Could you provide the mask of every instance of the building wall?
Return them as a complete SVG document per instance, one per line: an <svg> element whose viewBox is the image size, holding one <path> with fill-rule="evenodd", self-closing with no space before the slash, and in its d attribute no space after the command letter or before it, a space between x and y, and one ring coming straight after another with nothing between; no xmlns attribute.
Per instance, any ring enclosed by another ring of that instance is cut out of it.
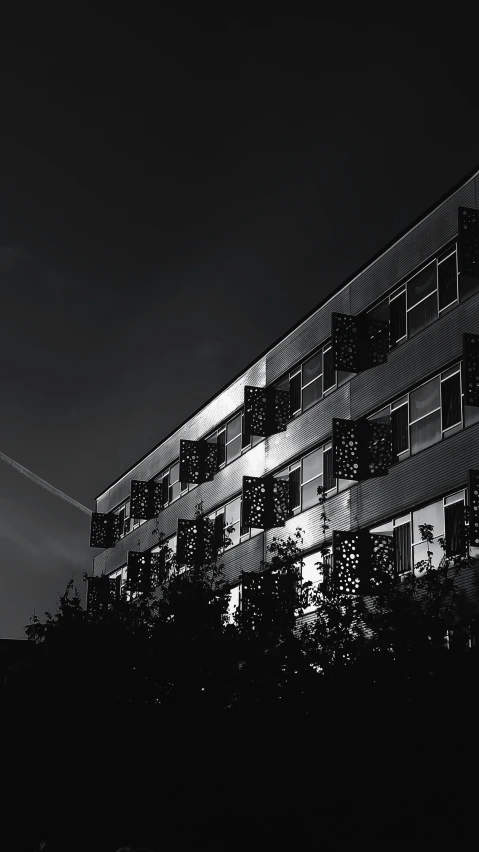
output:
<svg viewBox="0 0 479 852"><path fill-rule="evenodd" d="M461 357L463 331L479 333L479 293L444 315L414 337L392 351L386 364L360 373L293 421L286 431L266 439L220 471L212 482L200 485L161 512L159 528L167 536L175 533L178 518L193 518L196 504L202 501L206 514L240 493L243 476L261 476L276 470L331 437L333 417L356 418L370 413ZM355 314L371 306L457 235L457 206L475 206L479 181L476 176L459 189L268 352L179 429L98 498L97 511L108 512L129 497L131 479L149 480L178 459L180 438L197 439L204 437L242 407L245 385L261 386L272 383L329 338L332 311ZM468 467L479 466L479 426L474 426L400 463L385 477L360 483L328 500L327 509L332 529L371 525L420 503L465 486ZM230 549L224 556L226 580L232 584L243 570L257 569L273 536L285 538L299 526L305 531L304 547L311 550L321 543L320 507L314 507L289 520L284 528L267 531ZM129 534L114 547L97 555L94 561L95 574L109 572L126 563L128 550L145 550L157 543L156 522L149 521Z"/></svg>

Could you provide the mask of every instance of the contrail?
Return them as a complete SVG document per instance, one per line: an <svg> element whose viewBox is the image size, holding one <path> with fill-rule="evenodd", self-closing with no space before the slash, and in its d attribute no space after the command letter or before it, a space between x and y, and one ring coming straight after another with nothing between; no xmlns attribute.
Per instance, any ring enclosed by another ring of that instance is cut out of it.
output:
<svg viewBox="0 0 479 852"><path fill-rule="evenodd" d="M49 492L59 497L82 511L90 516L92 511L82 504L67 495L63 492L41 478L20 464L0 451L0 459L9 464L15 469L32 481L36 483Z"/></svg>

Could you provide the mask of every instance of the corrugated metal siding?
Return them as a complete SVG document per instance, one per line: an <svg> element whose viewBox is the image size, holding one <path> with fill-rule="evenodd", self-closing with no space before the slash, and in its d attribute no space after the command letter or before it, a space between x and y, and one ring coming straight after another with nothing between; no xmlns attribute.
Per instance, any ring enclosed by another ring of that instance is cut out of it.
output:
<svg viewBox="0 0 479 852"><path fill-rule="evenodd" d="M302 549L307 550L320 546L322 539L321 506L318 505L288 520L284 526L265 531L265 546L267 550L275 537L281 541L285 541L289 536L294 537L295 532L298 527L304 531ZM332 529L341 530L349 530L351 523L351 488L330 498L326 503L326 513L329 519L330 528L328 538L331 538Z"/></svg>
<svg viewBox="0 0 479 852"><path fill-rule="evenodd" d="M331 312L350 313L349 289L346 287L290 334L286 339L275 346L266 356L266 384L274 382L306 356L316 347L326 342L331 333Z"/></svg>
<svg viewBox="0 0 479 852"><path fill-rule="evenodd" d="M479 333L479 292L463 303L448 312L421 332L390 353L387 363L366 371L354 377L351 381L351 416L355 418L370 413L375 409L399 396L433 372L440 371L450 360L462 357L462 332Z"/></svg>
<svg viewBox="0 0 479 852"><path fill-rule="evenodd" d="M367 308L384 293L401 281L441 247L457 235L458 206L476 207L474 182L472 178L468 183L446 200L421 222L353 281L350 286L351 313L356 314Z"/></svg>
<svg viewBox="0 0 479 852"><path fill-rule="evenodd" d="M260 570L261 562L263 559L264 537L264 532L259 534L227 551L223 555L220 561L223 565L225 582L229 585L234 585L238 583L242 572L256 571Z"/></svg>
<svg viewBox="0 0 479 852"><path fill-rule="evenodd" d="M353 528L375 524L407 511L417 505L431 501L442 495L466 487L468 468L479 468L479 424L475 424L395 466L388 475L376 480L372 479L358 484L351 489L351 515Z"/></svg>
<svg viewBox="0 0 479 852"><path fill-rule="evenodd" d="M147 480L151 479L179 458L179 439L197 440L205 436L242 406L244 399L244 385L265 386L265 360L264 358L249 369L246 373L213 400L200 412L196 415L179 431L169 438L106 492L97 502L97 511L106 512L114 508L129 497L131 479Z"/></svg>

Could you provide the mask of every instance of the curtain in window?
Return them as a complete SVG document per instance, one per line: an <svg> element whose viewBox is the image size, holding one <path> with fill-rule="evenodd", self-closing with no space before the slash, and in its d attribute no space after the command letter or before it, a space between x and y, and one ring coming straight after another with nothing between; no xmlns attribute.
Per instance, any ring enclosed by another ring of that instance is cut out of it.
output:
<svg viewBox="0 0 479 852"><path fill-rule="evenodd" d="M458 373L441 382L441 394L442 400L441 404L442 412L442 428L443 430L453 426L461 421L461 397L460 374Z"/></svg>
<svg viewBox="0 0 479 852"><path fill-rule="evenodd" d="M410 524L406 523L394 528L394 538L396 565L396 570L399 575L411 571L411 533Z"/></svg>

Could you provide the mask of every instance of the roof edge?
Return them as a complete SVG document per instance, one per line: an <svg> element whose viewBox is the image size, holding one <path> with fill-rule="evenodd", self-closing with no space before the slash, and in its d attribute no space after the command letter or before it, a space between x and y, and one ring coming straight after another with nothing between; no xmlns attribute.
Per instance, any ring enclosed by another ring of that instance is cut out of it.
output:
<svg viewBox="0 0 479 852"><path fill-rule="evenodd" d="M479 176L479 166L476 166L470 173L451 188L423 212L389 242L363 264L351 275L341 283L292 326L258 355L237 374L211 396L158 443L105 488L93 499L97 500L104 496L108 491L184 426L190 420L198 414L220 394L236 381L270 351L275 348L330 300L353 281L412 230L416 227L451 196L477 176Z"/></svg>

